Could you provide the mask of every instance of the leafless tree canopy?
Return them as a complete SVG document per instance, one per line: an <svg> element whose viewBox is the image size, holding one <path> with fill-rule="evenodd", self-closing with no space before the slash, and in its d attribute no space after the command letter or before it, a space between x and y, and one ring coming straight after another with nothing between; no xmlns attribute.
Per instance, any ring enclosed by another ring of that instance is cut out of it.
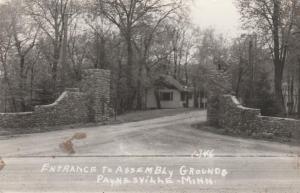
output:
<svg viewBox="0 0 300 193"><path fill-rule="evenodd" d="M287 113L291 114L296 111L297 97L297 85L300 85L299 70L299 47L297 26L299 22L296 18L298 11L296 0L236 0L236 5L240 12L243 26L247 33L237 38L230 39L211 28L207 29L199 29L192 24L189 12L190 1L174 0L91 0L86 1L74 0L9 0L0 6L0 68L1 83L0 110L4 112L31 111L34 105L50 103L67 87L77 87L84 69L93 68L109 69L112 73L112 106L116 111L121 113L127 111L146 108L147 94L148 89L157 90L155 82L161 75L170 75L183 84L192 88L195 96L205 96L213 86L226 87L221 80L212 78L224 74L231 76L232 89L245 105L266 109L266 114ZM195 100L195 106L200 105ZM290 107L286 111L288 102Z"/></svg>

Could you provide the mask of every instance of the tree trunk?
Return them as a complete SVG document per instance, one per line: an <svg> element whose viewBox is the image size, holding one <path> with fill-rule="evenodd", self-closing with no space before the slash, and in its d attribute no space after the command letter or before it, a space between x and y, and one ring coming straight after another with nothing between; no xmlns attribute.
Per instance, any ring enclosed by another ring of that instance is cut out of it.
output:
<svg viewBox="0 0 300 193"><path fill-rule="evenodd" d="M105 44L106 46L106 41L104 37L99 38L101 39L100 51L99 55L100 53L100 65L102 69L107 69L108 65L107 66L106 55L106 50L105 46L106 48Z"/></svg>
<svg viewBox="0 0 300 193"><path fill-rule="evenodd" d="M157 105L157 108L160 109L161 109L161 105L160 100L159 91L156 87L154 91L154 92Z"/></svg>
<svg viewBox="0 0 300 193"><path fill-rule="evenodd" d="M61 48L63 40L63 35L64 34L60 33L60 28L59 23L58 25L56 21L56 23L54 28L55 30L55 40L53 44L53 59L51 68L52 72L52 94L53 92L52 100L54 100L56 98L57 86L58 68L59 62L60 62L61 52Z"/></svg>
<svg viewBox="0 0 300 193"><path fill-rule="evenodd" d="M288 115L292 115L294 112L294 75L292 75L291 79L289 76L288 79L289 82L288 87L288 104L287 102L288 110Z"/></svg>
<svg viewBox="0 0 300 193"><path fill-rule="evenodd" d="M96 32L96 36L95 34L96 40L96 63L94 65L95 68L105 69L107 68L106 53L105 47L106 43L106 42L105 38Z"/></svg>
<svg viewBox="0 0 300 193"><path fill-rule="evenodd" d="M127 100L127 110L131 110L133 105L134 97L133 77L132 75L133 57L133 50L131 38L131 35L128 35L127 40L127 85L128 89Z"/></svg>
<svg viewBox="0 0 300 193"><path fill-rule="evenodd" d="M275 94L278 104L280 104L281 112L279 113L284 113L285 111L283 96L282 89L283 71L284 65L284 61L281 60L280 51L281 51L280 46L280 36L279 38L280 29L279 31L280 25L280 1L278 0L274 0L274 11L272 19L273 19L273 25L274 25L273 29L273 33L274 53L274 61L275 75L274 79L275 83L274 88L275 86Z"/></svg>
<svg viewBox="0 0 300 193"><path fill-rule="evenodd" d="M70 72L71 72L69 64L67 61L67 55L68 37L68 16L67 14L63 14L62 17L63 22L62 25L62 42L61 40L59 63L60 64L62 68L61 79L61 83L63 88L67 87L70 80Z"/></svg>
<svg viewBox="0 0 300 193"><path fill-rule="evenodd" d="M185 62L184 66L185 70L184 68L185 72L185 80L186 78L185 84L187 85L184 85L188 87L189 83L188 67L188 62L186 57L186 62ZM188 90L187 93L186 100L187 108L189 108L189 97L190 93Z"/></svg>
<svg viewBox="0 0 300 193"><path fill-rule="evenodd" d="M173 78L174 76L176 80L177 78L178 66L177 61L178 63L177 58L177 48L175 46L177 45L174 45L173 52L174 66L174 71Z"/></svg>
<svg viewBox="0 0 300 193"><path fill-rule="evenodd" d="M4 80L7 85L9 93L13 108L12 111L15 112L17 111L17 107L16 100L14 94L13 89L8 76L8 73L6 64L3 64Z"/></svg>
<svg viewBox="0 0 300 193"><path fill-rule="evenodd" d="M24 56L20 56L20 72L19 77L20 75L19 80L21 82L19 82L20 102L21 112L25 112L26 110L25 92L26 82L26 78L24 72L25 61L25 57Z"/></svg>
<svg viewBox="0 0 300 193"><path fill-rule="evenodd" d="M142 110L143 108L143 93L142 95L144 88L144 87L142 83L143 69L144 59L139 65L138 77L137 84L137 98L136 96L137 102L137 110Z"/></svg>
<svg viewBox="0 0 300 193"><path fill-rule="evenodd" d="M239 98L240 91L240 87L242 79L243 72L242 63L242 58L240 55L239 62L239 66L238 77L235 93L237 98Z"/></svg>
<svg viewBox="0 0 300 193"><path fill-rule="evenodd" d="M51 71L52 69L52 91L54 95L56 94L57 82L57 75L58 65L60 54L59 55L60 50L59 47L55 46L54 51L54 56ZM54 97L55 99L55 96Z"/></svg>
<svg viewBox="0 0 300 193"><path fill-rule="evenodd" d="M33 107L33 87L34 85L33 86L35 76L33 75L35 75L34 72L35 72L34 69L34 63L31 67L30 83L30 105L32 109Z"/></svg>
<svg viewBox="0 0 300 193"><path fill-rule="evenodd" d="M285 111L284 103L284 99L282 91L282 87L283 73L283 68L280 64L278 65L274 65L276 66L275 69L275 78L274 76L275 82L275 96L277 100L278 104L280 104L281 109L281 113L284 113Z"/></svg>
<svg viewBox="0 0 300 193"><path fill-rule="evenodd" d="M4 78L6 83L8 87L9 92L11 101L12 103L12 107L13 107L12 111L15 112L17 111L17 106L16 99L13 92L13 89L10 82L8 78Z"/></svg>
<svg viewBox="0 0 300 193"><path fill-rule="evenodd" d="M298 58L298 116L300 119L300 55Z"/></svg>
<svg viewBox="0 0 300 193"><path fill-rule="evenodd" d="M300 119L300 86L298 88L298 116ZM300 81L299 80L299 85L300 85Z"/></svg>
<svg viewBox="0 0 300 193"><path fill-rule="evenodd" d="M199 92L195 87L194 89L194 106L195 108L199 108Z"/></svg>

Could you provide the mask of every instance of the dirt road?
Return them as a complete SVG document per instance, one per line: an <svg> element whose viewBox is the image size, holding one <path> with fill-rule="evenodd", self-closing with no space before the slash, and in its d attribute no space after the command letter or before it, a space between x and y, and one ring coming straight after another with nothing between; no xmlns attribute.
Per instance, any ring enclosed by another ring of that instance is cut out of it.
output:
<svg viewBox="0 0 300 193"><path fill-rule="evenodd" d="M300 192L300 170L299 147L294 147L277 143L246 139L241 139L209 133L191 127L191 125L205 120L205 112L197 111L172 116L137 122L118 125L85 128L19 136L14 138L3 137L0 141L0 155L6 166L0 172L0 192L148 192L256 192ZM60 147L60 144L71 138L76 133L86 133L86 138L72 141L75 153L70 155Z"/></svg>

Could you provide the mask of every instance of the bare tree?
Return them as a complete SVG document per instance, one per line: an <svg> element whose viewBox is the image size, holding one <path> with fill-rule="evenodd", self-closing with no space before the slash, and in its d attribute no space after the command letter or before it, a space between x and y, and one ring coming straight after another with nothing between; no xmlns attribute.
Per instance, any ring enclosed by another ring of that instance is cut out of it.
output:
<svg viewBox="0 0 300 193"><path fill-rule="evenodd" d="M23 7L24 6L12 3L11 2L9 12L10 10L10 14L12 29L12 33L14 42L14 46L16 49L16 53L18 60L18 68L19 72L18 75L19 85L18 83L19 89L19 96L21 111L26 111L26 96L27 84L28 74L32 64L27 61L28 56L31 50L34 48L39 31L39 28L32 25L31 20L25 16L23 11Z"/></svg>
<svg viewBox="0 0 300 193"><path fill-rule="evenodd" d="M5 105L6 106L6 103L7 95L11 100L13 110L11 111L16 111L17 107L16 100L12 83L10 76L9 55L13 47L13 41L12 28L11 21L9 17L9 6L10 5L6 4L0 6L1 11L0 9L1 18L0 22L1 26L0 33L0 61L2 69L4 82L7 86L8 90L8 95L6 92L6 88L5 91L5 102L4 100ZM5 107L5 111L9 110Z"/></svg>
<svg viewBox="0 0 300 193"><path fill-rule="evenodd" d="M100 15L103 15L115 25L119 30L126 43L127 57L127 66L126 70L127 80L128 93L127 98L127 105L128 109L132 108L135 94L135 88L133 76L134 54L134 43L133 45L134 36L139 25L143 21L147 21L147 17L156 17L152 15L164 9L168 9L171 7L177 6L181 1L166 2L162 0L145 0L147 1L139 0L133 0L129 1L119 0L98 0L97 7Z"/></svg>
<svg viewBox="0 0 300 193"><path fill-rule="evenodd" d="M261 36L266 38L266 41L269 47L272 54L273 61L274 67L274 81L275 93L277 100L281 105L283 112L284 110L282 87L283 73L288 51L288 40L290 37L294 20L296 0L237 0L238 6L242 15L242 19L246 22L244 24L245 28L250 28L256 30Z"/></svg>
<svg viewBox="0 0 300 193"><path fill-rule="evenodd" d="M300 5L299 1L296 5L296 9L295 13L296 13L295 21L295 25L293 31L293 35L290 41L292 46L290 47L291 53L292 51L291 56L293 60L293 64L294 63L297 65L292 65L292 69L291 71L296 75L294 76L298 77L298 100L297 98L298 104L297 109L299 119L300 117L300 53L299 55L300 47Z"/></svg>
<svg viewBox="0 0 300 193"><path fill-rule="evenodd" d="M65 77L66 74L70 69L67 62L66 63L64 59L66 52L66 41L67 37L65 37L67 33L68 26L70 26L73 20L79 12L78 2L74 0L26 0L27 10L28 13L44 33L44 34L49 40L51 44L50 49L51 49L50 53L47 49L44 53L48 59L51 69L53 89L53 92L56 92L58 73L59 65L63 68L62 77Z"/></svg>
<svg viewBox="0 0 300 193"><path fill-rule="evenodd" d="M179 9L182 5L178 4L180 5L168 7L168 9L161 10L156 12L156 17L150 18L145 21L141 21L138 28L140 30L137 32L138 36L133 41L135 49L137 50L138 66L137 65L138 70L137 77L137 89L136 93L137 105L138 110L143 108L143 103L142 99L145 92L144 87L147 81L149 81L149 68L153 63L157 63L157 61L151 61L150 57L154 54L151 51L153 48L154 50L157 45L154 40L160 35L157 33L165 33L166 31L165 29L168 22L172 21L176 18L176 14ZM164 42L159 42L160 45Z"/></svg>

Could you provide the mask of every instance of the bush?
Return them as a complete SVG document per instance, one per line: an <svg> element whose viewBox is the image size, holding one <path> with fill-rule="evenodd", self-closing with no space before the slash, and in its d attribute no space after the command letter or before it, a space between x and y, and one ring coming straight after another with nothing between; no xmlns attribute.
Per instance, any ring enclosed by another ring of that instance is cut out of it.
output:
<svg viewBox="0 0 300 193"><path fill-rule="evenodd" d="M257 103L257 107L262 110L261 111L262 115L267 116L280 116L281 110L280 104L277 101L274 95L269 93L265 95L258 98L256 102Z"/></svg>
<svg viewBox="0 0 300 193"><path fill-rule="evenodd" d="M256 108L261 109L261 112L263 116L280 116L281 114L281 107L280 103L278 103L275 96L271 91L271 87L270 82L268 79L268 73L265 73L261 72L260 77L254 83L254 94L253 92L254 97L245 99L246 106L253 108ZM250 91L251 93L250 89L247 89L247 93L246 96L251 96Z"/></svg>

